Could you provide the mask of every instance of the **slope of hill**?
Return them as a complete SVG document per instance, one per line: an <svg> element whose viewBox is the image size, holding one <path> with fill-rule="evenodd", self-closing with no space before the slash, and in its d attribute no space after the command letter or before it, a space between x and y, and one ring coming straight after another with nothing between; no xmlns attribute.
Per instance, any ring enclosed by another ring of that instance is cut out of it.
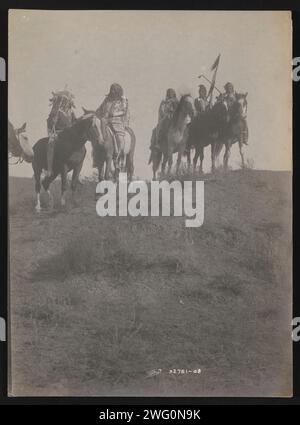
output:
<svg viewBox="0 0 300 425"><path fill-rule="evenodd" d="M71 205L65 210L56 209L39 215L34 212L33 180L10 178L10 192L11 356L12 378L11 393L15 395L127 395L254 396L275 395L288 396L291 392L291 226L290 173L247 170L205 177L205 218L203 227L187 229L181 217L100 218L96 215L94 198L95 184L87 181L80 189L77 205ZM59 186L57 182L53 189L58 199Z"/></svg>

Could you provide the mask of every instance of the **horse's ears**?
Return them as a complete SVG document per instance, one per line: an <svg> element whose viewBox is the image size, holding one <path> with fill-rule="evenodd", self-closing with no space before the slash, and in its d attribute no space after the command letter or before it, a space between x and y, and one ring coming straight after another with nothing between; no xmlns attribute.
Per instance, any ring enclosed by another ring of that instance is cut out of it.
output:
<svg viewBox="0 0 300 425"><path fill-rule="evenodd" d="M245 94L245 99L247 97L248 93L247 91Z"/></svg>
<svg viewBox="0 0 300 425"><path fill-rule="evenodd" d="M26 121L21 127L19 130L19 132L23 132L26 131L26 123L27 125Z"/></svg>

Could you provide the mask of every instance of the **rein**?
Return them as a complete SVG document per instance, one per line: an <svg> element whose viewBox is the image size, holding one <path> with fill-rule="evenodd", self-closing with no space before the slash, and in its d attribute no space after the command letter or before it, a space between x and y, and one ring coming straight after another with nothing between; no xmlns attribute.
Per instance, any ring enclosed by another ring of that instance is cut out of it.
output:
<svg viewBox="0 0 300 425"><path fill-rule="evenodd" d="M24 160L21 156L20 157L16 157L18 158L16 162L9 162L9 165L16 165L22 163ZM9 158L8 158L9 160L13 158L17 158L10 152L9 153Z"/></svg>

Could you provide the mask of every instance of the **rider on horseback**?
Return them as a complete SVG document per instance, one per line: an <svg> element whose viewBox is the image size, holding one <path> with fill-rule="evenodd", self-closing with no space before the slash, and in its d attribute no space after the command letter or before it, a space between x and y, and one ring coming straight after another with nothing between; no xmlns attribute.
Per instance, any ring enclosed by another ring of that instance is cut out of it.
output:
<svg viewBox="0 0 300 425"><path fill-rule="evenodd" d="M199 86L199 97L195 99L194 105L196 110L197 114L198 115L202 114L206 112L209 106L209 103L207 99L207 91L206 87L202 84L200 85Z"/></svg>
<svg viewBox="0 0 300 425"><path fill-rule="evenodd" d="M76 120L75 114L73 109L75 108L74 101L74 97L67 89L62 91L52 92L53 96L50 100L52 107L51 111L47 120L48 141L47 158L47 173L49 177L52 173L52 165L53 161L54 151L55 142L59 133L66 128L72 126Z"/></svg>
<svg viewBox="0 0 300 425"><path fill-rule="evenodd" d="M115 83L111 85L109 93L106 97L98 109L97 108L96 114L101 120L104 124L104 126L108 125L113 132L116 138L116 142L117 142L115 147L117 159L124 150L125 140L125 129L129 124L129 118L128 99L124 95L123 89L120 84ZM103 134L106 134L104 129Z"/></svg>
<svg viewBox="0 0 300 425"><path fill-rule="evenodd" d="M179 102L178 101L175 90L171 88L167 89L167 90L165 99L162 100L159 107L158 118L158 123L156 127L156 137L151 140L151 144L150 149L159 148L160 136L165 125L168 125Z"/></svg>
<svg viewBox="0 0 300 425"><path fill-rule="evenodd" d="M241 94L235 92L233 84L229 82L227 82L224 87L225 91L223 95L223 99L226 102L228 109L229 114L232 120L236 119L234 115L235 111L234 105L242 98L246 98L246 95ZM243 141L244 144L248 145L248 141L249 133L246 115L240 120L242 126L241 131L242 131Z"/></svg>
<svg viewBox="0 0 300 425"><path fill-rule="evenodd" d="M227 82L224 87L225 91L224 96L224 100L226 101L228 108L229 112L231 111L232 107L232 106L236 101L236 92L235 92L233 84L229 82Z"/></svg>

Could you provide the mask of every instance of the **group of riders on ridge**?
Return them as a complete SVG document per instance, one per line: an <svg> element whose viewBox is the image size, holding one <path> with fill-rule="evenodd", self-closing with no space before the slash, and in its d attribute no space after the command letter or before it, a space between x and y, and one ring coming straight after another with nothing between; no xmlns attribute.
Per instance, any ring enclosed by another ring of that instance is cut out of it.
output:
<svg viewBox="0 0 300 425"><path fill-rule="evenodd" d="M96 111L96 116L101 119L101 130L99 143L103 143L106 132L106 125L112 131L115 141L115 155L117 159L124 149L126 127L129 127L129 113L128 100L124 95L124 91L120 84L114 83L102 103ZM47 161L48 161L47 171L49 176L52 174L52 168L54 148L55 143L60 132L66 128L71 126L77 121L74 112L74 96L67 90L54 92L50 101L53 106L47 121L48 137ZM166 97L160 103L158 114L158 123L155 130L156 136L152 138L150 148L152 151L160 148L161 136L169 125L173 115L179 103L175 90L170 87L166 93ZM199 84L199 96L194 100L194 105L197 116L204 116L212 109L212 95L208 100L207 89L203 84ZM216 103L221 101L225 103L228 109L229 117L232 112L232 107L240 95L235 92L233 84L229 82L224 85L225 92L220 94L216 99ZM242 121L244 135L243 140L244 145L248 143L248 129L246 116Z"/></svg>
<svg viewBox="0 0 300 425"><path fill-rule="evenodd" d="M160 144L162 139L161 135L164 134L164 129L168 126L173 114L177 107L179 102L177 98L175 90L171 88L169 88L166 93L166 97L162 101L159 108L158 119L158 124L156 128L156 137L152 139L150 149L160 149ZM213 105L211 96L209 101L205 85L201 84L199 86L199 96L195 99L194 104L197 116L201 116L205 119L205 114L210 111ZM226 90L217 97L216 102L222 101L226 103L228 110L230 116L232 113L232 107L240 95L235 92L233 84L228 81L223 88ZM243 121L244 127L243 132L248 135L248 125L247 125L246 116ZM243 137L243 143L248 145L248 137Z"/></svg>

